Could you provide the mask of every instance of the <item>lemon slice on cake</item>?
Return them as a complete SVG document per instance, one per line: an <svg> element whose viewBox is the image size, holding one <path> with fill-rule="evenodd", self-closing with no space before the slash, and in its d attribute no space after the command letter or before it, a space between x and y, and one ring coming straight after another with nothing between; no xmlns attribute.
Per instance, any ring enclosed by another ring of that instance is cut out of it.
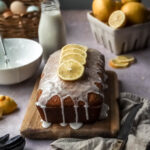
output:
<svg viewBox="0 0 150 150"><path fill-rule="evenodd" d="M62 55L60 56L63 56L67 54L76 53L81 55L86 58L87 57L87 53L84 51L78 48L73 48L71 49L67 49L69 50L62 51Z"/></svg>
<svg viewBox="0 0 150 150"><path fill-rule="evenodd" d="M123 56L119 56L116 58L118 62L123 63L129 63L127 62L132 63L135 61L135 58L131 56L121 55Z"/></svg>
<svg viewBox="0 0 150 150"><path fill-rule="evenodd" d="M124 62L120 63L115 59L112 59L112 61L111 59L109 63L111 67L116 68L125 68L129 66L129 62L126 62L122 63Z"/></svg>
<svg viewBox="0 0 150 150"><path fill-rule="evenodd" d="M58 75L62 80L67 81L73 81L78 79L81 78L84 72L84 66L80 63L79 62L72 59L65 61L59 65L58 71Z"/></svg>
<svg viewBox="0 0 150 150"><path fill-rule="evenodd" d="M62 49L62 51L66 51L74 48L77 48L86 52L88 49L88 47L78 44L69 44L65 45Z"/></svg>
<svg viewBox="0 0 150 150"><path fill-rule="evenodd" d="M124 12L120 10L117 10L115 11L111 14L109 18L108 23L112 28L117 29L123 27L126 23L126 16Z"/></svg>
<svg viewBox="0 0 150 150"><path fill-rule="evenodd" d="M71 59L72 59L78 62L82 65L86 64L86 58L81 55L77 53L70 53L72 54L67 54L61 57L60 62L61 63L62 63Z"/></svg>

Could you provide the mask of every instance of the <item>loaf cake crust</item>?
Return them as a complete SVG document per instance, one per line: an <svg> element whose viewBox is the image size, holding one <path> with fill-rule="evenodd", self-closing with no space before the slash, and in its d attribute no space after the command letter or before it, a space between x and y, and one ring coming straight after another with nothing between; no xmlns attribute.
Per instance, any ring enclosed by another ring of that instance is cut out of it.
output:
<svg viewBox="0 0 150 150"><path fill-rule="evenodd" d="M104 101L104 97L105 77L106 79L105 72L105 62L104 57L99 51L92 49L88 49L87 54L87 63L85 67L85 72L82 78L76 81L71 82L64 81L60 79L57 75L57 69L59 64L60 50L52 54L49 59L43 70L37 93L37 101L36 105L41 117L45 122L56 123L63 123L63 124L67 123L76 122L76 123L80 122L85 123L97 121L99 117L102 105Z"/></svg>

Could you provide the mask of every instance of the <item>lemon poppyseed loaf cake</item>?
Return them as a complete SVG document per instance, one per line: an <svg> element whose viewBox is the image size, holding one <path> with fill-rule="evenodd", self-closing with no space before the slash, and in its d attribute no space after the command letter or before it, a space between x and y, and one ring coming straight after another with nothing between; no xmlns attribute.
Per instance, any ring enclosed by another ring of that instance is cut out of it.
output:
<svg viewBox="0 0 150 150"><path fill-rule="evenodd" d="M65 81L61 79L58 75L58 69L61 55L61 51L57 51L51 55L45 66L43 71L41 77L37 93L37 100L36 105L42 119L42 126L45 128L49 127L52 123L56 123L62 126L70 125L71 128L76 129L80 128L84 123L89 123L94 122L98 120L101 113L107 113L101 111L102 107L104 103L104 97L105 77L106 79L105 71L105 67L104 69L105 64L104 57L99 51L91 49L87 49L87 55L84 73L80 79L73 81Z"/></svg>

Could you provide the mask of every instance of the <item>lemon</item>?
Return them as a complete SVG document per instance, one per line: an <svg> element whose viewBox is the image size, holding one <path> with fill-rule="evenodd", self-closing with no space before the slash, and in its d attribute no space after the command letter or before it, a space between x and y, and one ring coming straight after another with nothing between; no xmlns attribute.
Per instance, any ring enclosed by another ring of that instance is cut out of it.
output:
<svg viewBox="0 0 150 150"><path fill-rule="evenodd" d="M92 8L93 14L96 18L104 22L107 22L110 15L115 9L115 1L113 0L94 0L92 4Z"/></svg>
<svg viewBox="0 0 150 150"><path fill-rule="evenodd" d="M109 18L108 23L111 27L115 29L123 27L126 23L126 17L124 13L124 12L121 11L121 10L117 10L115 11L111 14Z"/></svg>
<svg viewBox="0 0 150 150"><path fill-rule="evenodd" d="M129 23L133 24L137 24L144 23L147 19L148 15L148 11L145 6L141 3L137 2L127 2L129 3L125 3L122 7L121 9L125 14L126 15L128 22L129 20Z"/></svg>
<svg viewBox="0 0 150 150"><path fill-rule="evenodd" d="M87 51L88 49L88 47L78 44L69 44L65 45L62 49L62 51L68 50L73 48L77 48L83 50L83 51Z"/></svg>
<svg viewBox="0 0 150 150"><path fill-rule="evenodd" d="M77 61L81 64L84 65L86 62L86 58L79 54L75 53L70 53L72 54L67 54L61 57L60 62L61 63L67 61L71 59L73 59Z"/></svg>
<svg viewBox="0 0 150 150"><path fill-rule="evenodd" d="M120 63L131 63L135 61L135 58L131 56L127 56L123 55L121 56L119 56L115 59Z"/></svg>
<svg viewBox="0 0 150 150"><path fill-rule="evenodd" d="M124 4L128 2L140 2L140 0L122 0L120 1Z"/></svg>
<svg viewBox="0 0 150 150"><path fill-rule="evenodd" d="M111 60L110 59L109 65L114 68L125 68L129 66L129 63L128 62L124 63L120 63L115 59Z"/></svg>
<svg viewBox="0 0 150 150"><path fill-rule="evenodd" d="M15 109L16 111L17 105L13 99L7 96L0 95L0 108L2 109L3 113L4 114L8 114L14 111Z"/></svg>
<svg viewBox="0 0 150 150"><path fill-rule="evenodd" d="M70 49L62 51L62 56L63 56L67 54L76 53L81 55L86 58L87 57L87 53L84 51L80 49L76 48L71 48L73 49Z"/></svg>
<svg viewBox="0 0 150 150"><path fill-rule="evenodd" d="M78 79L81 78L84 72L84 66L82 65L78 62L72 59L69 60L64 62L59 65L58 71L58 75L62 80L67 81L73 81Z"/></svg>

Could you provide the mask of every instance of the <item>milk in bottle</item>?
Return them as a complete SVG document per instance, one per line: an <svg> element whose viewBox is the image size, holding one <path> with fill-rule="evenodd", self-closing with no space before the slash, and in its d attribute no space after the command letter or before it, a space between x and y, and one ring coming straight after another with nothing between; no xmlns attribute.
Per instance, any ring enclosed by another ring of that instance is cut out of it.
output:
<svg viewBox="0 0 150 150"><path fill-rule="evenodd" d="M48 2L43 2L41 6L42 10L39 26L38 33L39 37L39 41L43 48L43 54L45 62L48 59L49 55L55 51L60 49L60 48L66 44L66 42L65 29L63 20L60 9L59 10L58 5L56 5L54 1L46 1Z"/></svg>

